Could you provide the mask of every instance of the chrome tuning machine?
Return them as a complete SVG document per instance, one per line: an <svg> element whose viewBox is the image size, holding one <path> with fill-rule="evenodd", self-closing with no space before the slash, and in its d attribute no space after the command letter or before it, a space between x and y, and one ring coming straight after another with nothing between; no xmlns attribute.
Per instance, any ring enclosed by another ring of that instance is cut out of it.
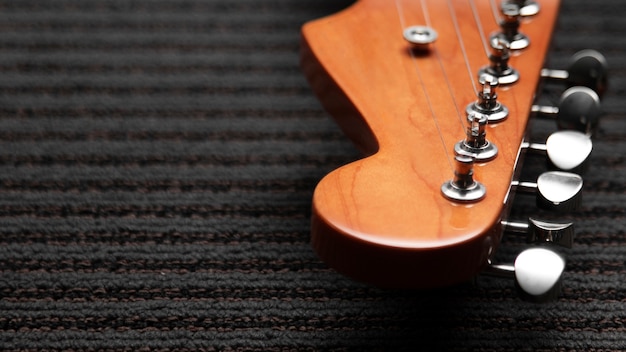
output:
<svg viewBox="0 0 626 352"><path fill-rule="evenodd" d="M525 142L522 143L522 149L528 152L538 154L545 154L552 165L560 170L581 173L586 169L586 162L591 153L593 146L590 136L581 132L572 130L562 130L552 133L547 139L545 144Z"/></svg>
<svg viewBox="0 0 626 352"><path fill-rule="evenodd" d="M562 256L547 248L541 247L534 247L523 251L518 255L513 265L506 265L489 263L484 273L491 276L507 278L513 278L519 293L523 299L535 302L544 302L553 300L557 298L561 291L562 285L562 274L565 268L565 261Z"/></svg>
<svg viewBox="0 0 626 352"><path fill-rule="evenodd" d="M475 113L486 115L489 123L495 123L503 121L508 117L509 113L508 108L497 100L496 88L499 86L498 79L493 76L486 74L482 74L479 78L479 82L480 86L477 95L477 99L474 103L470 103L466 108L466 113L468 117Z"/></svg>
<svg viewBox="0 0 626 352"><path fill-rule="evenodd" d="M524 34L519 31L520 24L521 10L522 9L517 2L502 2L500 9L503 20L500 22L501 32L495 34L491 37L508 41L510 50L521 50L527 48L530 44L529 38Z"/></svg>
<svg viewBox="0 0 626 352"><path fill-rule="evenodd" d="M520 233L526 234L526 241L529 243L534 243L538 244L543 243L552 243L567 248L571 248L575 237L574 224L573 222L558 223L554 222L550 222L533 218L529 218L528 222L502 221L503 229L504 232Z"/></svg>
<svg viewBox="0 0 626 352"><path fill-rule="evenodd" d="M599 97L596 92L589 88L581 86L576 86L568 89L562 94L557 107L551 106L543 106L533 105L531 111L540 117L551 117L555 118L559 129L568 130L576 130L588 134L593 134L597 126L602 113L601 105Z"/></svg>
<svg viewBox="0 0 626 352"><path fill-rule="evenodd" d="M490 64L481 68L479 71L478 76L479 77L485 74L495 77L498 81L498 83L503 85L512 84L519 80L520 76L518 71L508 65L508 63L510 56L510 43L504 38L497 36L490 37L491 52L489 56Z"/></svg>
<svg viewBox="0 0 626 352"><path fill-rule="evenodd" d="M520 15L523 17L533 16L539 13L540 9L540 7L538 3L534 0L509 0L504 2L513 3L520 7Z"/></svg>
<svg viewBox="0 0 626 352"><path fill-rule="evenodd" d="M579 86L587 87L595 91L600 98L606 90L608 85L608 66L606 58L600 52L591 49L587 49L575 53L571 58L568 66L565 70L545 68L541 70L541 77L548 80L564 82L568 87Z"/></svg>
<svg viewBox="0 0 626 352"><path fill-rule="evenodd" d="M469 203L478 201L484 198L486 194L486 189L484 185L479 182L474 180L473 175L473 168L474 160L471 156L457 155L455 157L455 165L454 178L444 183L441 187L441 191L444 197L454 202Z"/></svg>
<svg viewBox="0 0 626 352"><path fill-rule="evenodd" d="M544 209L561 212L568 212L577 210L581 204L583 183L582 177L573 173L558 171L549 171L543 173L538 177L536 182L531 182L513 181L511 185L516 192L532 193L536 194L537 207Z"/></svg>
<svg viewBox="0 0 626 352"><path fill-rule="evenodd" d="M471 109L467 115L468 126L466 130L466 138L455 144L454 149L456 155L461 155L470 157L479 162L484 162L492 160L497 156L498 148L492 143L486 139L486 126L488 122L488 115L483 114L472 110Z"/></svg>

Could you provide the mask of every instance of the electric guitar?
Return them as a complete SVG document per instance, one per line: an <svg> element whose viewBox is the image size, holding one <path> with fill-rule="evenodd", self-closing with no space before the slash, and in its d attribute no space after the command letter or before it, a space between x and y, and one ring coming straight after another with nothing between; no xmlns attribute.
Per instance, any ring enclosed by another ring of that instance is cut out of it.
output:
<svg viewBox="0 0 626 352"><path fill-rule="evenodd" d="M500 4L486 0L360 0L346 10L306 24L302 30L301 66L316 95L344 132L364 154L364 158L333 171L321 180L315 190L312 203L312 245L319 256L334 269L357 280L383 287L400 288L433 288L465 282L486 270L494 270L491 260L500 242L514 191L523 185L517 180L526 146L527 127L559 5L557 0L542 1L539 6L531 1L511 1ZM495 147L495 155L481 155L478 150L487 144ZM491 119L490 113L503 107L509 114ZM518 41L519 35L527 41L524 48ZM476 196L473 186L485 187ZM448 187L459 196L445 194Z"/></svg>

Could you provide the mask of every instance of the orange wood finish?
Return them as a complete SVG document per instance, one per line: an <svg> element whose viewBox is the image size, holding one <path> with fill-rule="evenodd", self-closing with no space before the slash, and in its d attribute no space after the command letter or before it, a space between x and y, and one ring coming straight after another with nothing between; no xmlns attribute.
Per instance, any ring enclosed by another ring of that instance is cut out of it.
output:
<svg viewBox="0 0 626 352"><path fill-rule="evenodd" d="M344 11L306 24L302 30L301 66L315 93L346 134L365 153L366 157L335 170L322 179L313 194L312 245L320 257L333 268L355 279L384 287L419 288L439 287L469 280L482 270L498 246L501 235L500 219L507 214L506 204L527 125L528 116L558 10L558 1L542 1L540 14L523 20L521 30L531 38L531 45L521 52L513 53L509 64L520 72L521 80L512 85L498 87L499 100L510 109L510 117L504 122L487 126L487 138L498 146L499 154L495 160L475 166L475 178L487 186L487 196L475 204L458 204L445 199L440 192L440 185L453 177L453 145L465 137L465 106L477 99L474 88L479 68L489 63L482 39L498 29L490 0L426 0L422 8L420 0L361 0ZM440 34L438 39L426 53L414 50L402 37L403 26L426 24L424 7L432 27ZM472 4L480 20L473 15Z"/></svg>

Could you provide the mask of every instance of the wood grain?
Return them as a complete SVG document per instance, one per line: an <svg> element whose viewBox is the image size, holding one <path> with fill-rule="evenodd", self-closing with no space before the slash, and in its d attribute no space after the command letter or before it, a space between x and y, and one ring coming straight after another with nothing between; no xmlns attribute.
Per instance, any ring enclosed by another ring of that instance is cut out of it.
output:
<svg viewBox="0 0 626 352"><path fill-rule="evenodd" d="M511 181L514 177L532 103L557 13L558 1L544 1L539 15L525 20L520 29L531 38L531 47L513 55L509 63L520 72L521 80L510 87L499 87L499 99L512 111L506 121L488 127L487 138L498 146L499 154L495 160L475 167L475 178L487 186L487 196L482 201L469 205L450 202L440 195L440 184L452 178L453 145L465 136L465 106L475 100L475 77L480 67L489 64L481 38L498 29L490 1L426 1L427 21L419 1L361 0L351 7L337 14L306 24L302 31L302 67L319 99L343 130L363 151L366 157L334 171L321 180L313 195L312 243L320 257L337 270L356 279L386 287L435 287L466 281L478 273L497 248L501 235L500 220L505 216ZM424 24L428 22L439 32L439 38L426 53L414 51L402 36L403 26ZM473 15L471 4L476 6L479 22Z"/></svg>

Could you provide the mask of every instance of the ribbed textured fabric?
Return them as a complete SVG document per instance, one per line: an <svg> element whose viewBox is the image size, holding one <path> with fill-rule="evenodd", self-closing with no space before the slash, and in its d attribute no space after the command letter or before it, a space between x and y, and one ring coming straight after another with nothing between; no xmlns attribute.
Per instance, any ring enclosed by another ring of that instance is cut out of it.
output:
<svg viewBox="0 0 626 352"><path fill-rule="evenodd" d="M511 281L480 277L475 284L424 292L382 290L351 281L323 265L309 246L310 200L317 181L329 171L358 157L358 153L319 105L299 69L299 29L303 22L336 12L350 2L299 0L135 0L0 1L0 349L7 351L217 351L350 350L607 351L626 350L626 240L624 164L626 120L624 99L626 50L626 2L564 0L548 63L562 68L571 54L588 46L603 51L612 66L610 88L603 101L605 111L586 178L582 211L562 218L575 220L578 235L573 249L561 251L568 260L564 292L556 302L538 305L519 300ZM506 236L497 260L511 260L525 245L520 237ZM512 216L519 220L537 213L529 197L518 197ZM555 103L562 88L548 85L538 95L543 102ZM554 130L552 122L536 121L534 137L540 140ZM530 159L525 176L530 177L544 165Z"/></svg>

